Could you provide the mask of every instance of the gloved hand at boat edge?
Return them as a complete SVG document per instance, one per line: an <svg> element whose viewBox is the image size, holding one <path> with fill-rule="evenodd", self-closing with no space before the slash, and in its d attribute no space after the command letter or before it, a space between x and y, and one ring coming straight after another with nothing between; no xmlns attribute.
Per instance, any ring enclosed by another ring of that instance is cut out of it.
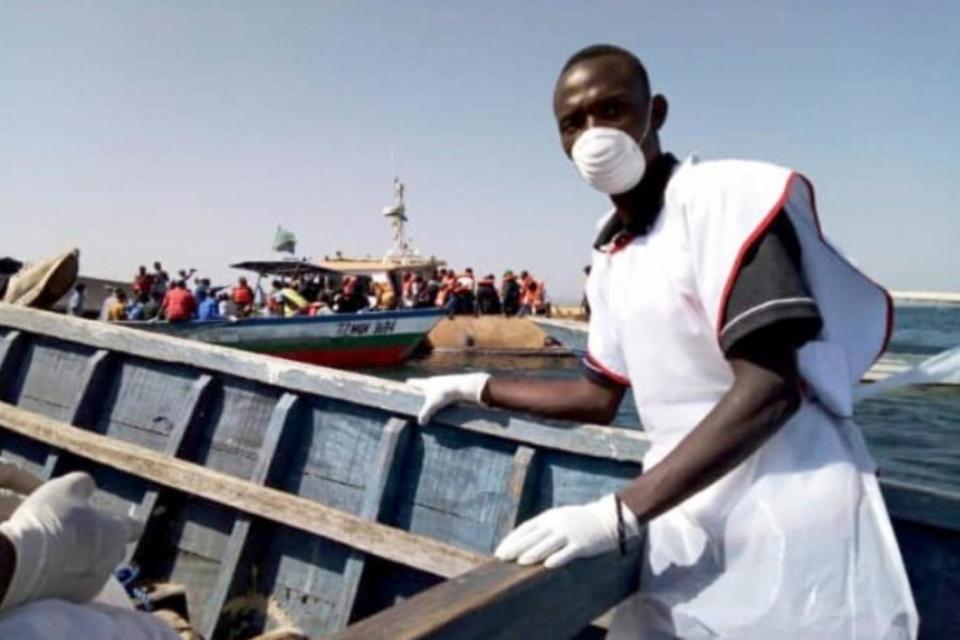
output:
<svg viewBox="0 0 960 640"><path fill-rule="evenodd" d="M425 426L439 410L451 404L462 401L485 407L481 397L491 375L484 373L472 373L407 379L405 382L426 395L418 416L418 423Z"/></svg>
<svg viewBox="0 0 960 640"><path fill-rule="evenodd" d="M90 501L95 489L94 481L88 474L74 472L49 481L24 499L7 521L0 523L0 533L13 545L16 555L15 567L0 610L8 610L26 602L48 598L58 598L81 603L88 602L98 594L124 556L127 543L136 539L142 530L142 524L128 516L116 516L94 507Z"/></svg>
<svg viewBox="0 0 960 640"><path fill-rule="evenodd" d="M495 556L502 561L515 561L523 566L542 563L548 568L560 567L576 558L598 555L618 548L619 544L617 505L614 494L609 494L596 501L582 505L567 506L550 509L525 522L505 537L495 551ZM638 519L625 505L621 505L625 537L630 538L641 534Z"/></svg>

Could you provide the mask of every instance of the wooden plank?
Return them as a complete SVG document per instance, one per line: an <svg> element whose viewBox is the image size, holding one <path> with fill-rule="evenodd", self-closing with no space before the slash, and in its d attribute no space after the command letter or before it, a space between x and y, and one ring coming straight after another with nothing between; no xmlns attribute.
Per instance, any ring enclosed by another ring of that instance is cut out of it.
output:
<svg viewBox="0 0 960 640"><path fill-rule="evenodd" d="M239 377L281 387L288 391L331 398L384 410L392 414L413 418L419 411L424 396L406 384L355 373L304 364L105 323L97 323L41 311L0 304L0 325L158 361L195 367L201 362L205 370ZM545 424L495 411L467 408L450 408L437 415L436 422L514 442L590 456L640 463L649 446L648 438L641 431L592 425L564 423Z"/></svg>
<svg viewBox="0 0 960 640"><path fill-rule="evenodd" d="M514 456L513 466L508 480L504 500L503 507L497 527L497 534L494 546L514 529L523 515L526 502L529 498L529 494L533 480L533 464L536 454L534 449L526 446L519 446Z"/></svg>
<svg viewBox="0 0 960 640"><path fill-rule="evenodd" d="M0 399L4 400L8 399L8 391L7 387L9 383L13 378L22 360L23 353L27 343L27 337L23 332L15 330L8 333L0 343Z"/></svg>
<svg viewBox="0 0 960 640"><path fill-rule="evenodd" d="M230 592L239 563L248 539L252 523L251 515L240 513L234 521L230 537L220 564L220 569L216 584L204 610L202 620L199 625L201 635L210 638L214 637L218 622ZM272 413L264 434L262 443L250 482L262 485L266 482L274 465L279 445L295 411L299 399L297 395L287 392L278 401Z"/></svg>
<svg viewBox="0 0 960 640"><path fill-rule="evenodd" d="M192 385L189 394L185 397L183 411L171 430L163 454L170 457L177 457L188 435L188 431L197 418L203 407L213 383L213 377L207 374L202 374ZM158 503L160 496L160 491L158 487L151 486L146 491L135 513L135 517L144 522L148 522ZM144 544L148 539L144 534L131 548L128 554L127 562L136 557L143 550Z"/></svg>
<svg viewBox="0 0 960 640"><path fill-rule="evenodd" d="M67 422L74 426L80 427L89 424L91 420L91 414L97 402L103 395L104 383L111 353L105 349L98 349L89 359L84 366L78 390L74 399L70 406ZM47 455L42 473L46 480L62 473L63 455L54 448Z"/></svg>
<svg viewBox="0 0 960 640"><path fill-rule="evenodd" d="M546 569L542 566L528 567L494 561L421 593L404 602L364 620L339 633L328 636L328 640L389 640L438 639L475 640L513 640L517 638L552 640L573 637L600 614L621 602L639 588L642 541L633 538L624 557L618 550L596 557L579 559L557 569Z"/></svg>
<svg viewBox="0 0 960 640"><path fill-rule="evenodd" d="M372 465L373 475L366 486L359 516L372 521L378 521L389 516L385 513L393 501L397 475L402 471L403 453L406 449L410 434L409 421L392 417L386 424ZM347 560L344 572L339 603L335 609L338 617L331 628L340 630L348 625L356 600L360 582L367 564L367 555L354 551Z"/></svg>
<svg viewBox="0 0 960 640"><path fill-rule="evenodd" d="M456 576L482 563L487 557L421 536L376 523L279 490L264 487L138 446L79 429L5 403L0 403L0 427L7 430L149 481L252 515L321 537L373 555L443 577Z"/></svg>

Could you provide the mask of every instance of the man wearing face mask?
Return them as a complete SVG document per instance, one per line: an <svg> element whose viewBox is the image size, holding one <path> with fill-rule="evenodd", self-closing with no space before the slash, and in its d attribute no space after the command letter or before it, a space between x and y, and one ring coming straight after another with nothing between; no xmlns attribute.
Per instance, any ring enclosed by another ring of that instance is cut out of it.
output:
<svg viewBox="0 0 960 640"><path fill-rule="evenodd" d="M522 524L501 543L495 554L503 560L559 566L572 559L614 550L629 536L647 535L640 593L618 609L609 638L672 638L914 638L918 617L866 444L852 419L852 388L885 347L889 334L889 296L835 251L822 236L809 181L791 170L759 162L678 160L661 151L659 133L669 113L666 98L651 93L645 69L632 53L602 44L580 51L565 64L555 88L554 109L563 148L585 180L612 200L613 210L600 221L587 288L592 314L583 377L574 381L501 380L481 373L410 381L427 396L419 420L424 424L443 406L460 401L579 421L609 423L630 386L651 447L643 462L646 472L618 492L588 504L551 509Z"/></svg>

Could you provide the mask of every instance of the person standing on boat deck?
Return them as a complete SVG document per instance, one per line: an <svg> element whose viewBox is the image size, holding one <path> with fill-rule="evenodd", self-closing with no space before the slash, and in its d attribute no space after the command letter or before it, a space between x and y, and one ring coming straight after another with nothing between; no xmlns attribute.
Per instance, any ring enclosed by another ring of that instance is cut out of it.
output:
<svg viewBox="0 0 960 640"><path fill-rule="evenodd" d="M495 555L504 560L560 566L572 559L616 550L630 536L647 535L640 592L617 609L609 638L904 639L917 636L917 614L900 554L863 437L853 422L852 389L887 343L890 297L836 252L822 237L809 181L789 170L761 162L678 160L661 151L659 135L669 113L666 98L651 93L645 68L634 55L617 47L599 44L576 53L562 69L554 94L554 108L563 148L587 183L609 196L614 209L600 221L587 288L592 314L583 377L574 381L501 380L482 373L412 380L426 397L419 419L424 424L443 406L461 401L580 421L610 423L629 386L651 445L643 463L646 472L623 489L589 504L554 508L526 521L500 543Z"/></svg>
<svg viewBox="0 0 960 640"><path fill-rule="evenodd" d="M157 261L153 265L154 271L152 275L152 287L154 292L158 292L162 295L165 295L168 289L170 280L169 275L163 268L161 262Z"/></svg>
<svg viewBox="0 0 960 640"><path fill-rule="evenodd" d="M67 314L76 317L82 317L85 309L86 291L86 285L83 283L77 283L74 288L74 290L69 299L67 306Z"/></svg>

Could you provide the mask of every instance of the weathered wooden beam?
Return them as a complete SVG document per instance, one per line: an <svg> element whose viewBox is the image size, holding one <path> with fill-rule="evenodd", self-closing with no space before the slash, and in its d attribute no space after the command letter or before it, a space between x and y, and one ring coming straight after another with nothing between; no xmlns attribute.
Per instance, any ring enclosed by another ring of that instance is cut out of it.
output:
<svg viewBox="0 0 960 640"><path fill-rule="evenodd" d="M182 411L170 432L163 452L165 456L177 457L187 438L189 429L196 421L206 402L213 383L213 377L207 374L202 374L194 382L184 400ZM151 486L145 492L135 513L135 517L144 522L148 522L157 505L161 493L159 487ZM148 539L149 531L145 531L143 536L132 546L128 553L127 562L138 556L143 550Z"/></svg>
<svg viewBox="0 0 960 640"><path fill-rule="evenodd" d="M81 373L79 387L70 407L66 422L77 427L85 427L91 420L91 415L103 394L104 384L111 354L107 349L99 349L87 360ZM47 455L42 473L44 479L50 479L62 472L61 467L63 456L58 450L52 449Z"/></svg>
<svg viewBox="0 0 960 640"><path fill-rule="evenodd" d="M392 414L412 418L417 415L423 400L422 394L402 383L360 374L299 363L110 324L93 322L37 310L0 304L0 324L12 328L158 361L195 367L202 362L205 370L253 380L289 391L327 397L384 410ZM593 425L545 424L500 412L468 408L451 408L440 412L433 422L522 444L609 459L641 463L650 442L642 431Z"/></svg>
<svg viewBox="0 0 960 640"><path fill-rule="evenodd" d="M403 455L409 439L410 429L408 420L392 418L385 425L372 465L373 475L366 486L359 516L373 522L389 517L386 510L392 504L399 473L402 467ZM347 559L343 575L339 603L335 610L338 616L332 628L343 629L348 625L357 597L359 585L367 565L367 555L354 550Z"/></svg>
<svg viewBox="0 0 960 640"><path fill-rule="evenodd" d="M485 556L398 529L367 521L357 516L278 490L262 486L188 462L166 456L143 447L86 431L6 403L0 403L0 428L49 445L154 483L304 532L322 537L403 565L443 577L456 576L477 566L486 560Z"/></svg>
<svg viewBox="0 0 960 640"><path fill-rule="evenodd" d="M512 466L502 504L502 508L496 530L496 538L493 542L494 546L516 527L523 515L525 505L534 480L534 462L536 453L534 449L526 446L519 446L515 453Z"/></svg>
<svg viewBox="0 0 960 640"><path fill-rule="evenodd" d="M247 542L252 524L252 516L240 512L234 521L230 537L221 560L218 578L202 614L202 620L199 625L201 636L208 638L214 637L218 622L230 592L240 560ZM284 434L292 420L299 397L295 394L286 393L279 400L273 410L263 437L256 464L249 479L253 484L262 485L266 482L274 463L279 446Z"/></svg>
<svg viewBox="0 0 960 640"><path fill-rule="evenodd" d="M406 601L357 623L342 632L328 636L328 640L515 640L554 640L573 637L599 615L622 601L638 589L641 564L641 541L633 539L624 557L617 550L604 555L576 560L558 569L547 569L541 566L527 567L494 561L423 592Z"/></svg>
<svg viewBox="0 0 960 640"><path fill-rule="evenodd" d="M8 401L9 384L22 359L23 353L27 343L27 337L23 332L16 330L8 333L0 343L0 399Z"/></svg>

